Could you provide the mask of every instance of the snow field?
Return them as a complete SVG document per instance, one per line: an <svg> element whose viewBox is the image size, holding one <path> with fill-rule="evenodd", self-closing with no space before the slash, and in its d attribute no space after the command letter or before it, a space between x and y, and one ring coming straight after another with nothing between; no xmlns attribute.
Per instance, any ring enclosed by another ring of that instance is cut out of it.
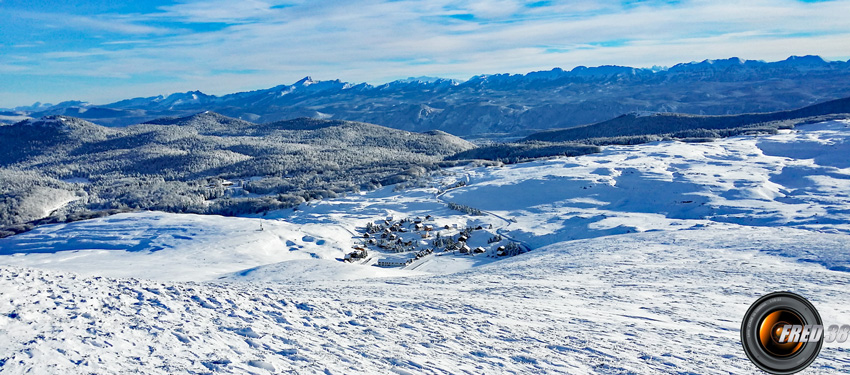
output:
<svg viewBox="0 0 850 375"><path fill-rule="evenodd" d="M747 242L757 238L762 246L781 248L786 234L807 242L814 253L834 248L841 235L826 235L785 228L729 227L633 234L560 243L501 262L449 275L327 282L196 284L76 276L60 272L5 267L0 270L0 288L5 291L0 304L0 326L6 339L0 343L4 372L83 373L143 372L148 373L403 373L426 374L465 373L755 373L738 344L738 326L746 308L759 296L772 290L791 290L811 297L826 323L846 321L850 314L846 291L850 280L846 272L830 271L817 264L762 253ZM807 374L850 372L849 344L827 344Z"/></svg>

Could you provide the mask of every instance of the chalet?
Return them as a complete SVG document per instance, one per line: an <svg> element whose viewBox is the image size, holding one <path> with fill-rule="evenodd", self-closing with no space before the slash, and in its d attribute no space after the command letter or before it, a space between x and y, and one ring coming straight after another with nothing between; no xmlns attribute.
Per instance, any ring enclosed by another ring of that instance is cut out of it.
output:
<svg viewBox="0 0 850 375"><path fill-rule="evenodd" d="M486 253L485 252L486 250L482 247L478 246L480 247L476 247L473 251L473 253L478 254Z"/></svg>
<svg viewBox="0 0 850 375"><path fill-rule="evenodd" d="M465 242L469 239L468 238L467 236L462 234L462 235L459 236L458 239L459 242Z"/></svg>
<svg viewBox="0 0 850 375"><path fill-rule="evenodd" d="M433 231L433 226L429 225L425 225L424 228L425 231Z"/></svg>
<svg viewBox="0 0 850 375"><path fill-rule="evenodd" d="M417 224L418 224L422 223L422 222L421 218L417 217L414 219L414 223Z"/></svg>
<svg viewBox="0 0 850 375"><path fill-rule="evenodd" d="M431 215L427 215L425 218L425 220L429 220L433 217Z"/></svg>
<svg viewBox="0 0 850 375"><path fill-rule="evenodd" d="M459 252L463 254L467 254L470 252L470 248L468 245L464 244L460 247Z"/></svg>
<svg viewBox="0 0 850 375"><path fill-rule="evenodd" d="M414 225L414 229L417 231L421 231L424 228L422 224L417 223L417 224Z"/></svg>
<svg viewBox="0 0 850 375"><path fill-rule="evenodd" d="M497 249L497 254L498 256L502 256L506 255L506 247L504 246L499 246Z"/></svg>
<svg viewBox="0 0 850 375"><path fill-rule="evenodd" d="M364 249L360 248L355 248L355 251L352 252L345 255L344 260L350 262L356 260L365 258L368 256L368 252Z"/></svg>
<svg viewBox="0 0 850 375"><path fill-rule="evenodd" d="M430 238L430 232L425 232L421 234L421 238L426 239L426 238Z"/></svg>

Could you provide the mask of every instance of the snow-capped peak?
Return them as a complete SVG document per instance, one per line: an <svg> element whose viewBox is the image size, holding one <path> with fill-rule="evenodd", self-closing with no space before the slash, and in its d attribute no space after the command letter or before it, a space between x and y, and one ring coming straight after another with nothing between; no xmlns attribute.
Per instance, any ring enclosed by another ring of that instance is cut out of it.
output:
<svg viewBox="0 0 850 375"><path fill-rule="evenodd" d="M293 86L308 86L312 84L317 83L309 76L305 76L305 77L293 84Z"/></svg>

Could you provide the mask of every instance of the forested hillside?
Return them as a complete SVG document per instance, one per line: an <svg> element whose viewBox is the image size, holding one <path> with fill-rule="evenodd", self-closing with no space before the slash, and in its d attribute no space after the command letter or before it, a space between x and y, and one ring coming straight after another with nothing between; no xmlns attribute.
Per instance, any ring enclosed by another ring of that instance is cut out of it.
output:
<svg viewBox="0 0 850 375"><path fill-rule="evenodd" d="M850 113L850 98L843 98L793 110L775 112L717 116L704 116L681 114L653 114L647 115L636 113L628 114L603 122L583 126L545 131L533 134L524 139L528 141L569 142L581 141L595 143L599 143L600 139L610 141L613 137L643 139L639 136L667 136L673 138L687 138L691 137L716 138L752 131L768 131L791 126L794 122L807 121L822 121L816 117Z"/></svg>
<svg viewBox="0 0 850 375"><path fill-rule="evenodd" d="M77 118L53 116L0 127L4 146L0 151L0 173L3 183L0 187L0 224L8 226L27 222L51 215L51 220L65 220L92 210L117 210L140 209L233 215L259 212L293 206L312 198L335 196L340 193L372 188L417 177L446 156L472 148L472 144L443 132L413 133L364 123L299 119L263 124L256 124L208 112L182 118L169 118L123 128L106 128Z"/></svg>

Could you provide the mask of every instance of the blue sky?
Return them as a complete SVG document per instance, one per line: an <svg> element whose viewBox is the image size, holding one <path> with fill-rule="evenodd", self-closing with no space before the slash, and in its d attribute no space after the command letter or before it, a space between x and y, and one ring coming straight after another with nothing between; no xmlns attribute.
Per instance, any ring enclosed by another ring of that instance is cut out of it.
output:
<svg viewBox="0 0 850 375"><path fill-rule="evenodd" d="M406 77L423 75L465 79L477 74L510 73L611 64L645 67L736 56L746 59L774 61L793 55L817 54L832 60L850 59L850 0L814 1L788 0L729 1L725 0L529 1L514 0L424 1L394 0L354 1L254 0L106 1L0 0L0 107L75 100L106 103L130 97L149 96L194 90L217 94L272 87L309 75L316 79L339 79L350 82L381 83Z"/></svg>

